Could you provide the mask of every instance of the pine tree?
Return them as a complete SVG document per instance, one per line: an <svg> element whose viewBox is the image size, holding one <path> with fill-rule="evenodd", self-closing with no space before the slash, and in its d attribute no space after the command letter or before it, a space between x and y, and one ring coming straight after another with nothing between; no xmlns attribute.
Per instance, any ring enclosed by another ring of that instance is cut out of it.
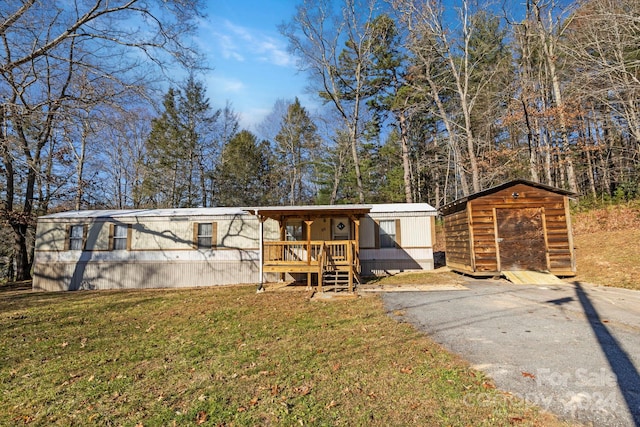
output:
<svg viewBox="0 0 640 427"><path fill-rule="evenodd" d="M312 168L315 155L319 147L319 139L317 133L317 128L297 98L290 104L285 114L282 118L281 127L275 138L276 143L275 152L277 156L279 169L283 175L282 179L288 190L287 202L291 205L309 202L312 196L308 190L307 185Z"/></svg>
<svg viewBox="0 0 640 427"><path fill-rule="evenodd" d="M409 138L409 131L412 115L415 111L416 100L412 99L413 92L407 83L407 68L408 56L401 51L402 41L394 22L388 15L384 14L377 17L372 24L375 42L374 57L370 83L373 89L374 96L367 102L377 116L382 116L376 121L381 124L388 116L392 119L395 127L398 131L399 142L398 149L401 154L404 201L411 204L414 200L413 191L412 172L413 168L411 163L412 151L411 142Z"/></svg>
<svg viewBox="0 0 640 427"><path fill-rule="evenodd" d="M270 152L268 142L264 141L259 143L256 137L251 132L243 130L229 140L222 150L221 159L215 171L216 189L215 198L219 206L252 206L263 205L272 203L270 187L271 187L270 174Z"/></svg>
<svg viewBox="0 0 640 427"><path fill-rule="evenodd" d="M221 113L219 109L212 113L203 85L191 76L187 80L182 90L170 88L164 98L163 104L164 110L160 116L152 121L152 128L146 146L146 156L144 160L145 175L141 193L147 199L149 204L155 207L189 207L210 205L211 179L217 156L217 143L213 135L214 127Z"/></svg>
<svg viewBox="0 0 640 427"><path fill-rule="evenodd" d="M164 110L160 117L152 120L152 128L146 144L146 156L144 160L144 176L141 193L143 198L147 200L154 207L175 207L182 206L180 196L183 192L182 186L184 182L182 174L184 166L184 153L182 149L182 132L177 111L177 100L178 94L174 88L170 88L164 98L163 104Z"/></svg>

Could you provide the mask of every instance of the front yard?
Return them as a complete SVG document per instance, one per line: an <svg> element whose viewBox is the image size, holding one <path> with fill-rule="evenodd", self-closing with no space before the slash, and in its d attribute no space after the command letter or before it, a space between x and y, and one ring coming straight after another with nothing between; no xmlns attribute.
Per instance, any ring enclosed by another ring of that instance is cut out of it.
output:
<svg viewBox="0 0 640 427"><path fill-rule="evenodd" d="M491 381L408 325L394 321L385 313L379 297L369 296L345 301L311 302L307 292L268 292L256 295L254 287L226 287L202 289L37 293L4 289L0 291L0 425L9 425L275 425L558 425L557 421L495 389Z"/></svg>

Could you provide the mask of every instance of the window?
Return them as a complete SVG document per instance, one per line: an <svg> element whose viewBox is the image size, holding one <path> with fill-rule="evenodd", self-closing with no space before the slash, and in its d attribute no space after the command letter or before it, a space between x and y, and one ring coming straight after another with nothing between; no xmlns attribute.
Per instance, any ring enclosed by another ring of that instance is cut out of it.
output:
<svg viewBox="0 0 640 427"><path fill-rule="evenodd" d="M128 250L128 231L129 227L126 225L114 225L113 232L113 243L112 250Z"/></svg>
<svg viewBox="0 0 640 427"><path fill-rule="evenodd" d="M197 237L196 235L197 242L197 248L212 248L213 232L213 223L197 223Z"/></svg>
<svg viewBox="0 0 640 427"><path fill-rule="evenodd" d="M288 222L286 225L286 241L303 241L303 229L302 222Z"/></svg>
<svg viewBox="0 0 640 427"><path fill-rule="evenodd" d="M71 250L84 250L85 230L85 225L72 225L69 229L69 237L68 235L69 240L68 249Z"/></svg>
<svg viewBox="0 0 640 427"><path fill-rule="evenodd" d="M193 238L192 245L194 249L209 249L217 247L217 222L210 222L208 223L193 223Z"/></svg>
<svg viewBox="0 0 640 427"><path fill-rule="evenodd" d="M381 248L392 248L396 247L396 220L381 220L379 223L379 240Z"/></svg>

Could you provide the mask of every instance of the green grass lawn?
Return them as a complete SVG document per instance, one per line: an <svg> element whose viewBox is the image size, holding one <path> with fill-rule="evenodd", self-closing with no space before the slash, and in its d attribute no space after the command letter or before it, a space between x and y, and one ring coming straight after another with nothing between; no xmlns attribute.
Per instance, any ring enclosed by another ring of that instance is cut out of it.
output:
<svg viewBox="0 0 640 427"><path fill-rule="evenodd" d="M254 287L222 287L204 289L34 293L27 291L0 291L0 425L112 425L135 426L177 425L369 425L475 425L560 425L556 420L495 389L491 381L405 323L395 321L385 313L379 297L371 296L346 301L310 302L308 292L268 292L256 295Z"/></svg>

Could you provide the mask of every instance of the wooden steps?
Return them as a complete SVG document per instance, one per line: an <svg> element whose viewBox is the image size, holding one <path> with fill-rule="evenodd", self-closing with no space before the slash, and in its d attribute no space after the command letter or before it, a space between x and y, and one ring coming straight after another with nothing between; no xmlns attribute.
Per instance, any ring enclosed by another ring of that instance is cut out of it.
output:
<svg viewBox="0 0 640 427"><path fill-rule="evenodd" d="M345 269L328 269L323 272L323 288L328 291L330 287L334 292L343 291L349 291L349 271ZM354 275L354 284L359 283L359 279L357 275Z"/></svg>
<svg viewBox="0 0 640 427"><path fill-rule="evenodd" d="M502 271L501 273L510 281L515 284L530 285L563 285L567 283L550 273L545 272L522 270L513 270L511 271Z"/></svg>

